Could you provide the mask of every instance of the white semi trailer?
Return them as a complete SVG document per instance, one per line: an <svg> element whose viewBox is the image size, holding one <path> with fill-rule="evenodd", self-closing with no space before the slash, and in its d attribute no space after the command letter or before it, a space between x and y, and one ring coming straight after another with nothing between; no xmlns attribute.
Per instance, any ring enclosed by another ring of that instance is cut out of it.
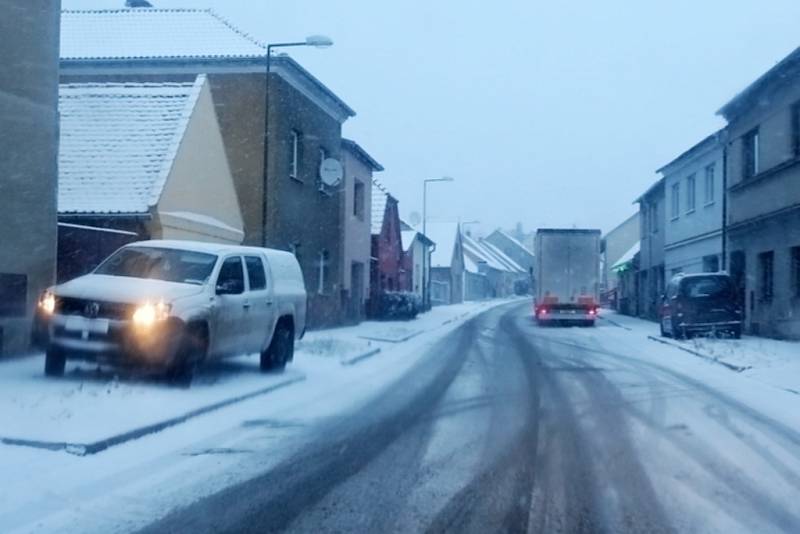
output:
<svg viewBox="0 0 800 534"><path fill-rule="evenodd" d="M592 229L539 229L536 234L535 243L535 271L534 314L538 324L551 323L572 323L589 326L593 326L596 320L599 303L600 251L601 231Z"/></svg>

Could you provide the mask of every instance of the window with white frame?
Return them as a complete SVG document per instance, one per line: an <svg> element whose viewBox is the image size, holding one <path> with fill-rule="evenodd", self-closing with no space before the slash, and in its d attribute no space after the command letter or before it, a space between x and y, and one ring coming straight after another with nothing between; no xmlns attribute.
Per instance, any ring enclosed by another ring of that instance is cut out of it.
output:
<svg viewBox="0 0 800 534"><path fill-rule="evenodd" d="M704 201L705 205L713 204L715 200L715 165L713 163L705 167L704 188Z"/></svg>
<svg viewBox="0 0 800 534"><path fill-rule="evenodd" d="M674 220L679 218L680 214L680 183L673 183L671 190L671 218Z"/></svg>
<svg viewBox="0 0 800 534"><path fill-rule="evenodd" d="M696 178L695 173L687 177L687 188L686 195L687 209L687 213L695 212L696 204Z"/></svg>
<svg viewBox="0 0 800 534"><path fill-rule="evenodd" d="M743 177L746 179L755 176L759 171L759 131L757 127L745 134L742 139L742 149Z"/></svg>
<svg viewBox="0 0 800 534"><path fill-rule="evenodd" d="M291 178L299 180L300 145L301 137L300 131L292 130L290 136L290 154L289 152L290 160L290 171L289 175Z"/></svg>
<svg viewBox="0 0 800 534"><path fill-rule="evenodd" d="M323 295L326 291L326 284L329 283L329 275L330 255L328 249L324 249L319 252L318 267L318 288L317 292Z"/></svg>

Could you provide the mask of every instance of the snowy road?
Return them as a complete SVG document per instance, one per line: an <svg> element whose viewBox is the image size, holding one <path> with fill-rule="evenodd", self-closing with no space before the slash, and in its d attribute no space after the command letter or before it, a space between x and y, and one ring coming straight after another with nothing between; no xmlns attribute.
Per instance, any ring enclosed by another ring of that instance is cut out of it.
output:
<svg viewBox="0 0 800 534"><path fill-rule="evenodd" d="M643 342L630 332L605 323L596 328L538 328L530 322L527 303L498 307L463 324L426 351L401 378L353 410L322 419L295 442L295 449L264 469L256 469L257 457L241 461L240 468L252 463L254 475L175 511L148 527L146 532L441 532L800 532L800 398L658 344Z"/></svg>

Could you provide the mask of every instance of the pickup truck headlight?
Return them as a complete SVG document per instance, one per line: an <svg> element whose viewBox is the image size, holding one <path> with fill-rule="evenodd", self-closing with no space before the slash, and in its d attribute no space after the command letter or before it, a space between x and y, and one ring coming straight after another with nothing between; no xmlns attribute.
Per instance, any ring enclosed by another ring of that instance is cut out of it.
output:
<svg viewBox="0 0 800 534"><path fill-rule="evenodd" d="M163 302L153 303L148 302L138 307L134 312L132 318L135 326L147 328L152 326L158 322L162 321L168 318L170 311L170 305Z"/></svg>
<svg viewBox="0 0 800 534"><path fill-rule="evenodd" d="M55 296L52 292L48 290L43 293L40 299L38 304L39 308L43 313L47 315L51 315L54 313L56 305L56 300Z"/></svg>

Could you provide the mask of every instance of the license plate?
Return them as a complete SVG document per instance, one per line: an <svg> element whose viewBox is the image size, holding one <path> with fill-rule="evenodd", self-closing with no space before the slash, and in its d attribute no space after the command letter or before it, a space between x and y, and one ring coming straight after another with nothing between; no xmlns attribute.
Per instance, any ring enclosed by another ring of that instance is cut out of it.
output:
<svg viewBox="0 0 800 534"><path fill-rule="evenodd" d="M98 334L107 334L109 329L109 319L90 319L79 316L70 316L66 318L65 326L65 330L70 331L76 331L93 333Z"/></svg>

